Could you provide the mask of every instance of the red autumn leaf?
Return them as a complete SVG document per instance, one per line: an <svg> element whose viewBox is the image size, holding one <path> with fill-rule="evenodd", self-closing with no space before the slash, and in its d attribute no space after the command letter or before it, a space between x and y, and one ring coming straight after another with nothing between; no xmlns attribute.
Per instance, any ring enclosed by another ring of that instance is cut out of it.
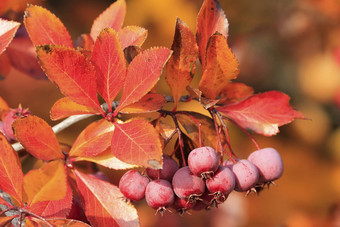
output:
<svg viewBox="0 0 340 227"><path fill-rule="evenodd" d="M289 101L290 100L289 96L281 92L275 91L263 92L265 93L256 94L248 98L241 102L216 108L217 110L221 112L234 121L243 128L252 130L257 133L267 136L271 136L276 134L280 131L278 127L291 122L296 118L305 118L303 114L295 110L290 106Z"/></svg>
<svg viewBox="0 0 340 227"><path fill-rule="evenodd" d="M0 55L0 80L4 80L9 74L11 70L11 65L10 60L6 52L4 52L4 53Z"/></svg>
<svg viewBox="0 0 340 227"><path fill-rule="evenodd" d="M254 94L254 92L253 88L243 83L229 83L224 89L221 93L221 97L218 103L218 105L224 105L239 102L245 99Z"/></svg>
<svg viewBox="0 0 340 227"><path fill-rule="evenodd" d="M96 79L94 67L92 65L85 56L73 49L59 46L49 45L38 46L36 50L39 61L46 74L51 81L56 83L63 94L69 97L73 101L79 104L95 108L101 110L97 97L96 86Z"/></svg>
<svg viewBox="0 0 340 227"><path fill-rule="evenodd" d="M137 26L127 26L118 31L118 36L123 49L129 46L138 46L140 47L144 42L146 38L148 33L147 30L141 27Z"/></svg>
<svg viewBox="0 0 340 227"><path fill-rule="evenodd" d="M2 118L4 113L5 114L8 110L9 112L9 107L5 100L0 96L0 120L4 120Z"/></svg>
<svg viewBox="0 0 340 227"><path fill-rule="evenodd" d="M93 162L102 166L117 170L121 170L130 169L138 167L139 166L128 164L126 163L121 161L115 157L114 157L112 153L111 148L110 148L105 151L95 156L91 157L77 157L73 160L76 162L77 161L86 161Z"/></svg>
<svg viewBox="0 0 340 227"><path fill-rule="evenodd" d="M170 56L171 51L167 48L161 47L156 48L152 48L144 51L135 57L130 64L127 71L127 75L125 81L124 88L120 104L115 111L114 114L116 114L122 109L127 106L140 100L146 93L152 89L159 79L164 65Z"/></svg>
<svg viewBox="0 0 340 227"><path fill-rule="evenodd" d="M128 227L139 226L139 222L137 212L131 203L126 203L122 198L125 196L120 192L119 188L105 181L100 180L94 177L87 175L75 170L76 181L80 192L85 202L85 213L87 218L93 226L113 226Z"/></svg>
<svg viewBox="0 0 340 227"><path fill-rule="evenodd" d="M205 0L198 14L197 21L197 41L199 48L199 54L203 71L205 68L205 63L206 65L205 59L207 44L210 37L216 32L220 33L227 38L228 34L228 27L229 25L224 12L217 0Z"/></svg>
<svg viewBox="0 0 340 227"><path fill-rule="evenodd" d="M112 4L103 12L95 19L92 25L90 34L94 41L95 40L96 40L100 32L105 28L112 28L117 31L119 31L124 21L126 12L126 5L125 0L118 0Z"/></svg>
<svg viewBox="0 0 340 227"><path fill-rule="evenodd" d="M12 40L16 32L20 25L20 23L12 21L8 21L0 18L0 54L2 54L5 50L9 44Z"/></svg>
<svg viewBox="0 0 340 227"><path fill-rule="evenodd" d="M51 127L42 119L36 116L30 116L16 120L12 125L16 137L26 150L28 152L36 158L44 160L63 159L64 157L61 151L58 140Z"/></svg>
<svg viewBox="0 0 340 227"><path fill-rule="evenodd" d="M48 10L42 7L33 5L28 5L28 6L25 12L24 19L24 23L27 31L32 41L35 46L40 45L52 44L57 45L62 45L68 47L73 47L72 39L71 39L70 35L64 25L61 20Z"/></svg>
<svg viewBox="0 0 340 227"><path fill-rule="evenodd" d="M123 124L115 124L116 127L112 138L111 149L115 157L124 162L145 167L151 167L157 169L162 168L162 149L158 133L155 129L150 123L143 119L135 119Z"/></svg>
<svg viewBox="0 0 340 227"><path fill-rule="evenodd" d="M89 157L94 156L106 150L111 144L111 140L113 132L115 128L114 124L104 119L92 123L85 128L79 135L73 145L69 153L69 156L80 156Z"/></svg>
<svg viewBox="0 0 340 227"><path fill-rule="evenodd" d="M10 216L0 217L0 226L5 227L10 227L14 225L10 224L12 220L13 219L17 217L17 215L12 215L14 216Z"/></svg>
<svg viewBox="0 0 340 227"><path fill-rule="evenodd" d="M45 164L38 169L30 170L24 177L24 197L23 201L27 202L28 206L31 206L36 203L45 201L62 200L67 194L68 187L67 182L67 178L66 171L64 165L64 161L60 160L56 160Z"/></svg>
<svg viewBox="0 0 340 227"><path fill-rule="evenodd" d="M147 94L143 97L137 102L133 104L127 106L120 111L122 113L141 113L154 112L160 110L166 103L166 101L163 95L155 93L150 93L148 94Z"/></svg>
<svg viewBox="0 0 340 227"><path fill-rule="evenodd" d="M196 66L196 61L198 54L198 49L194 35L187 25L183 21L178 18L176 24L175 34L171 49L173 53L168 62L166 66L166 81L170 87L173 97L174 97L175 107L176 108L179 99L186 88L189 85L193 78Z"/></svg>
<svg viewBox="0 0 340 227"><path fill-rule="evenodd" d="M110 113L112 110L112 102L123 86L126 75L126 62L124 57L124 53L115 30L108 28L102 31L95 42L92 54L91 59L96 69L97 83L97 89L99 93L104 99L108 105Z"/></svg>
<svg viewBox="0 0 340 227"><path fill-rule="evenodd" d="M91 226L85 223L78 220L68 219L47 219L46 221L52 225L54 227L91 227ZM42 227L47 226L45 222L36 218L30 218L33 219L35 223L39 224L40 225L36 227ZM31 222L30 224L32 223L32 227L33 226L37 226ZM31 226L31 225L27 225L30 226Z"/></svg>
<svg viewBox="0 0 340 227"><path fill-rule="evenodd" d="M16 37L11 43L8 47L6 52L10 60L12 66L19 71L27 75L36 79L47 79L39 64L38 63L36 55L35 48L31 41L28 37Z"/></svg>
<svg viewBox="0 0 340 227"><path fill-rule="evenodd" d="M72 203L72 191L71 187L67 184L66 185L67 189L65 197L59 200L52 200L37 202L31 205L28 209L31 212L41 216L45 218L65 218L69 213L71 209Z"/></svg>
<svg viewBox="0 0 340 227"><path fill-rule="evenodd" d="M12 147L8 142L5 136L0 132L0 189L15 198L18 202L22 202L23 180L23 175L20 161L17 154Z"/></svg>
<svg viewBox="0 0 340 227"><path fill-rule="evenodd" d="M79 103L74 102L68 97L63 97L55 102L50 111L50 116L51 120L57 120L74 115L87 114L100 114L100 112L95 108L78 104Z"/></svg>
<svg viewBox="0 0 340 227"><path fill-rule="evenodd" d="M90 35L88 34L81 34L76 40L74 46L79 49L80 48L84 50L91 51L93 50L94 42L94 41Z"/></svg>
<svg viewBox="0 0 340 227"><path fill-rule="evenodd" d="M199 84L199 88L207 98L211 99L215 99L225 88L230 83L229 81L236 78L239 72L239 64L236 58L229 47L226 38L220 34L216 33L209 40L206 56L206 68L203 74Z"/></svg>

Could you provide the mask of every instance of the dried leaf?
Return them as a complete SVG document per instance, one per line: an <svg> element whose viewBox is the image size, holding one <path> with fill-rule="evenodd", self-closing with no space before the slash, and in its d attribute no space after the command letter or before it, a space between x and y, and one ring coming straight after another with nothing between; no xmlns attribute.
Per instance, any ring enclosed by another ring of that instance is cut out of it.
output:
<svg viewBox="0 0 340 227"><path fill-rule="evenodd" d="M29 116L16 120L12 125L16 137L26 150L28 152L38 159L47 160L60 159L65 158L61 151L58 140L51 127L42 119L36 116Z"/></svg>
<svg viewBox="0 0 340 227"><path fill-rule="evenodd" d="M35 46L40 45L52 44L57 45L62 45L66 47L73 47L72 40L67 30L61 20L48 10L42 7L33 5L28 5L28 6L25 12L24 19L24 23L27 31L32 41Z"/></svg>
<svg viewBox="0 0 340 227"><path fill-rule="evenodd" d="M122 113L143 113L154 112L160 110L166 103L166 101L163 95L155 93L150 93L148 94L147 94L143 97L137 102L133 104L127 106L120 111Z"/></svg>
<svg viewBox="0 0 340 227"><path fill-rule="evenodd" d="M135 119L130 121L123 124L115 124L116 128L113 134L111 146L111 149L115 157L124 162L131 164L158 169L162 167L162 150L160 141L158 133L155 129L150 123L143 119Z"/></svg>
<svg viewBox="0 0 340 227"><path fill-rule="evenodd" d="M173 53L168 62L166 66L166 81L171 89L175 104L176 108L179 99L186 88L189 85L193 78L196 66L196 62L198 55L198 49L194 35L187 25L183 21L178 18L176 24L174 39L172 45L171 49Z"/></svg>
<svg viewBox="0 0 340 227"><path fill-rule="evenodd" d="M138 46L138 47L142 46L142 45L147 37L148 32L147 31L146 29L138 26L127 26L118 31L118 36L123 49L129 46Z"/></svg>
<svg viewBox="0 0 340 227"><path fill-rule="evenodd" d="M278 127L291 122L297 118L305 118L303 114L295 110L291 107L289 103L290 97L282 92L276 91L267 92L256 94L248 98L241 102L216 108L216 109L224 114L229 118L236 122L239 126L243 128L252 130L257 133L267 136L271 136L276 134L280 131Z"/></svg>
<svg viewBox="0 0 340 227"><path fill-rule="evenodd" d="M75 170L76 181L80 192L85 202L85 213L87 218L93 226L113 226L128 227L139 226L139 222L137 212L131 203L126 203L122 198L125 196L120 192L119 188L105 181L100 180L97 178L87 175Z"/></svg>
<svg viewBox="0 0 340 227"><path fill-rule="evenodd" d="M20 23L12 21L8 21L0 18L0 54L2 54L5 50L9 44L12 40L16 32L20 25Z"/></svg>

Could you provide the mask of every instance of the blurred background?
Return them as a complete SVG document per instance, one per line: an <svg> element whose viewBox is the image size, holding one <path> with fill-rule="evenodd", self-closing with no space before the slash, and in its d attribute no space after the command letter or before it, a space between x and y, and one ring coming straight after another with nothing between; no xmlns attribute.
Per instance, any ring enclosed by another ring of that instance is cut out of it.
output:
<svg viewBox="0 0 340 227"><path fill-rule="evenodd" d="M255 2L250 0L219 0L229 21L229 33L228 42L240 63L240 73L237 80L252 86L256 92L279 90L288 94L294 107L306 115L310 120L297 120L286 126L281 127L281 132L275 137L254 136L261 147L275 147L282 155L285 166L285 174L268 190L264 190L259 196L253 195L245 197L243 193L233 192L225 203L218 208L207 212L192 212L181 217L176 214L167 214L162 217L154 215L155 211L147 207L144 202L136 204L142 226L269 226L291 227L340 226L340 0L259 0ZM185 21L192 30L196 32L196 17L203 0L127 0L127 14L124 25L137 25L148 29L148 37L143 47L160 46L171 47L177 16ZM54 102L62 96L55 85L46 80L37 80L11 68L6 78L0 81L0 96L4 98L12 108L21 104L53 125L57 123L49 121L49 111ZM114 1L111 0L39 0L37 4L42 5L51 11L61 19L75 40L80 34L89 32L94 19ZM245 134L231 126L231 134L232 146L239 157L246 158L255 148ZM72 144L77 135L92 119L77 124L58 135L61 141ZM13 18L22 23L22 13L26 4L17 5L13 3L12 8L0 12L4 18ZM162 78L158 88L160 92L170 95L170 91ZM118 183L117 173L103 169L113 183ZM197 86L200 74L198 70L192 85ZM18 0L12 2L23 2Z"/></svg>

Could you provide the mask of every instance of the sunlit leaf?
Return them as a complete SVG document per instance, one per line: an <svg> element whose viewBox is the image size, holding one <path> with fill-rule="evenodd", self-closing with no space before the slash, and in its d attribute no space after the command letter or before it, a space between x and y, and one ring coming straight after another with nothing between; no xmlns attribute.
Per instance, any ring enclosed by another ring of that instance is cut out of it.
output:
<svg viewBox="0 0 340 227"><path fill-rule="evenodd" d="M118 0L112 4L94 20L93 25L92 24L90 35L92 36L93 40L96 40L100 32L105 28L112 28L117 31L119 31L123 24L126 12L126 5L125 0Z"/></svg>
<svg viewBox="0 0 340 227"><path fill-rule="evenodd" d="M199 54L202 66L204 72L205 66L205 59L207 44L210 37L216 32L220 33L227 38L228 34L228 29L229 25L224 12L217 0L205 0L203 3L201 8L198 14L197 21L197 41L199 48Z"/></svg>
<svg viewBox="0 0 340 227"><path fill-rule="evenodd" d="M111 169L120 170L131 169L139 166L135 165L131 165L121 161L115 157L114 158L113 154L110 148L105 151L95 156L91 157L76 157L74 161L87 161L96 163L102 166L107 167Z"/></svg>
<svg viewBox="0 0 340 227"><path fill-rule="evenodd" d="M25 200L30 206L35 203L44 201L61 200L67 195L67 177L64 166L64 162L60 160L56 160L45 164L38 169L30 170L24 177L24 196Z"/></svg>
<svg viewBox="0 0 340 227"><path fill-rule="evenodd" d="M195 36L189 28L183 21L178 18L176 24L175 34L171 49L173 53L168 62L166 66L166 81L170 87L174 100L176 107L180 97L192 80L193 78L196 66L196 60L198 56L198 48L196 42Z"/></svg>
<svg viewBox="0 0 340 227"><path fill-rule="evenodd" d="M133 104L127 106L120 111L122 113L141 113L154 112L160 110L166 103L166 101L163 95L154 93L150 93L148 94L147 94L143 97L137 102Z"/></svg>
<svg viewBox="0 0 340 227"><path fill-rule="evenodd" d="M144 42L146 38L148 33L147 30L141 27L137 26L127 26L118 31L118 36L123 49L129 46L141 46Z"/></svg>
<svg viewBox="0 0 340 227"><path fill-rule="evenodd" d="M236 78L239 72L239 64L236 58L229 47L226 38L220 34L216 33L209 40L206 57L206 68L203 74L199 84L199 88L207 98L214 99L218 96L225 87L230 83L229 81Z"/></svg>
<svg viewBox="0 0 340 227"><path fill-rule="evenodd" d="M23 181L23 175L20 161L16 152L8 142L5 136L0 132L0 189L10 195L18 201L22 201Z"/></svg>
<svg viewBox="0 0 340 227"><path fill-rule="evenodd" d="M224 105L238 102L243 100L254 94L254 92L253 88L243 83L229 83L222 91L221 93L221 97L218 103L220 105Z"/></svg>
<svg viewBox="0 0 340 227"><path fill-rule="evenodd" d="M259 134L267 136L271 136L276 134L280 131L278 127L291 122L297 118L305 118L303 114L295 110L290 106L289 101L290 100L289 96L281 92L276 91L263 92L265 93L256 94L238 103L224 106L216 108L221 112L234 121L242 128L249 129Z"/></svg>
<svg viewBox="0 0 340 227"><path fill-rule="evenodd" d="M120 104L115 111L115 115L122 109L128 105L136 102L142 98L146 93L152 89L159 79L164 65L170 56L170 50L161 46L156 48L152 48L144 51L135 57L130 64L128 68L127 75L124 86L124 88Z"/></svg>
<svg viewBox="0 0 340 227"><path fill-rule="evenodd" d="M106 150L111 144L112 135L115 128L114 123L110 122L105 119L100 120L92 123L85 128L79 135L73 145L69 153L70 156L80 156L89 157L94 156Z"/></svg>
<svg viewBox="0 0 340 227"><path fill-rule="evenodd" d="M155 129L150 123L143 119L135 119L123 124L115 124L116 127L112 139L111 148L114 156L120 160L127 163L147 167L158 168L162 168L162 150L160 141L158 133Z"/></svg>
<svg viewBox="0 0 340 227"><path fill-rule="evenodd" d="M34 45L44 45L48 44L61 45L68 47L73 47L72 40L67 30L63 24L58 17L57 17L52 13L48 10L42 7L34 5L28 5L28 6L25 12L24 21L25 26L28 33Z"/></svg>
<svg viewBox="0 0 340 227"><path fill-rule="evenodd" d="M68 219L47 219L46 221L52 225L54 227L89 227L91 226L87 224L78 220ZM47 224L43 221L39 219L35 218L31 218L30 222L28 226L31 227L47 227ZM33 219L34 223L32 221Z"/></svg>
<svg viewBox="0 0 340 227"><path fill-rule="evenodd" d="M16 217L16 215L14 216L8 216L0 217L0 226L7 227L7 226L11 226L13 225L9 225L7 224L11 223L12 219Z"/></svg>
<svg viewBox="0 0 340 227"><path fill-rule="evenodd" d="M8 21L0 18L0 55L4 51L12 40L16 32L20 25L20 23L12 21Z"/></svg>
<svg viewBox="0 0 340 227"><path fill-rule="evenodd" d="M50 118L53 120L57 120L74 115L87 114L100 114L100 112L98 112L98 109L87 106L81 105L77 103L72 101L69 97L63 97L55 102L50 111Z"/></svg>
<svg viewBox="0 0 340 227"><path fill-rule="evenodd" d="M39 159L46 160L60 159L65 158L61 151L58 140L51 127L42 119L36 116L29 116L17 120L12 124L13 130L14 128L15 135L18 140L30 154Z"/></svg>
<svg viewBox="0 0 340 227"><path fill-rule="evenodd" d="M96 79L94 67L92 65L85 56L73 49L60 46L47 45L43 46L38 46L36 50L39 61L46 74L51 81L56 83L63 94L69 97L73 101L79 104L95 108L100 109L100 105L97 98L96 87Z"/></svg>
<svg viewBox="0 0 340 227"><path fill-rule="evenodd" d="M120 192L119 188L105 181L100 180L94 177L87 175L75 170L76 181L80 192L85 202L85 213L87 218L93 226L113 226L128 227L139 226L139 222L137 212L131 203L126 203L122 198L125 196Z"/></svg>
<svg viewBox="0 0 340 227"><path fill-rule="evenodd" d="M123 86L126 75L126 62L124 56L123 50L119 42L118 37L116 33L113 29L107 28L102 31L95 42L92 54L91 59L96 69L97 85L97 89L99 93L104 99L108 105L110 111L112 108L112 102Z"/></svg>

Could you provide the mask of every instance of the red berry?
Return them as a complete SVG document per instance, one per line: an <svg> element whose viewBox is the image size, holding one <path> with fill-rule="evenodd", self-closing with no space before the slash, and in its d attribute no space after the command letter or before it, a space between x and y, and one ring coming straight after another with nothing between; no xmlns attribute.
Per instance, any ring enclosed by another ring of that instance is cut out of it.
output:
<svg viewBox="0 0 340 227"><path fill-rule="evenodd" d="M186 211L190 209L194 206L194 203L191 203L184 199L182 199L176 196L175 201L172 207L178 212L181 214L182 214Z"/></svg>
<svg viewBox="0 0 340 227"><path fill-rule="evenodd" d="M134 201L138 201L143 199L145 195L145 191L147 186L148 185L150 180L145 176L141 175L138 171L134 170L131 170L127 172L121 177L119 184L119 188L126 198L131 200Z"/></svg>
<svg viewBox="0 0 340 227"><path fill-rule="evenodd" d="M160 179L164 179L170 181L171 183L172 178L175 173L179 168L179 167L176 161L167 155L163 155L163 168L159 170L148 168L146 170L148 176L153 179L158 179L158 175Z"/></svg>
<svg viewBox="0 0 340 227"><path fill-rule="evenodd" d="M197 200L195 202L192 208L193 210L197 211L205 209L208 210L212 207L216 207L215 202L215 196L209 192L207 191L205 191L201 197Z"/></svg>
<svg viewBox="0 0 340 227"><path fill-rule="evenodd" d="M206 179L212 176L213 174L217 169L219 165L219 156L213 148L209 147L200 147L193 150L189 153L188 160L188 165L192 173L193 173L198 176L201 176Z"/></svg>
<svg viewBox="0 0 340 227"><path fill-rule="evenodd" d="M183 167L176 171L175 176L174 174L172 182L175 194L180 198L188 200L189 202L193 202L198 197L204 193L205 189L205 184L203 179L195 175L190 171L189 167L185 166L187 167Z"/></svg>
<svg viewBox="0 0 340 227"><path fill-rule="evenodd" d="M20 105L18 108L14 109L13 109L6 114L4 118L4 132L6 136L9 140L14 140L16 139L13 132L12 125L12 124L16 119L21 118L32 114L30 112L28 109L23 109Z"/></svg>
<svg viewBox="0 0 340 227"><path fill-rule="evenodd" d="M218 170L217 170L212 178L206 180L206 186L210 193L214 193L215 195L215 199L219 202L224 202L229 193L235 188L235 177L233 173L228 167L224 166L219 166Z"/></svg>
<svg viewBox="0 0 340 227"><path fill-rule="evenodd" d="M175 200L175 196L170 182L166 180L161 179L159 180L155 180L150 182L146 188L145 197L147 204L151 207L158 210L158 211L162 212L166 209L165 208L173 204Z"/></svg>
<svg viewBox="0 0 340 227"><path fill-rule="evenodd" d="M250 189L255 186L258 182L259 176L259 172L255 165L248 160L244 159L239 160L233 164L228 163L230 162L225 162L226 166L230 168L234 174L235 176L235 190L240 192L249 190Z"/></svg>
<svg viewBox="0 0 340 227"><path fill-rule="evenodd" d="M273 181L281 177L283 173L283 163L280 155L276 149L272 148L266 148L255 151L249 155L248 160L254 164L258 169L260 174L259 181L259 183L265 183Z"/></svg>

